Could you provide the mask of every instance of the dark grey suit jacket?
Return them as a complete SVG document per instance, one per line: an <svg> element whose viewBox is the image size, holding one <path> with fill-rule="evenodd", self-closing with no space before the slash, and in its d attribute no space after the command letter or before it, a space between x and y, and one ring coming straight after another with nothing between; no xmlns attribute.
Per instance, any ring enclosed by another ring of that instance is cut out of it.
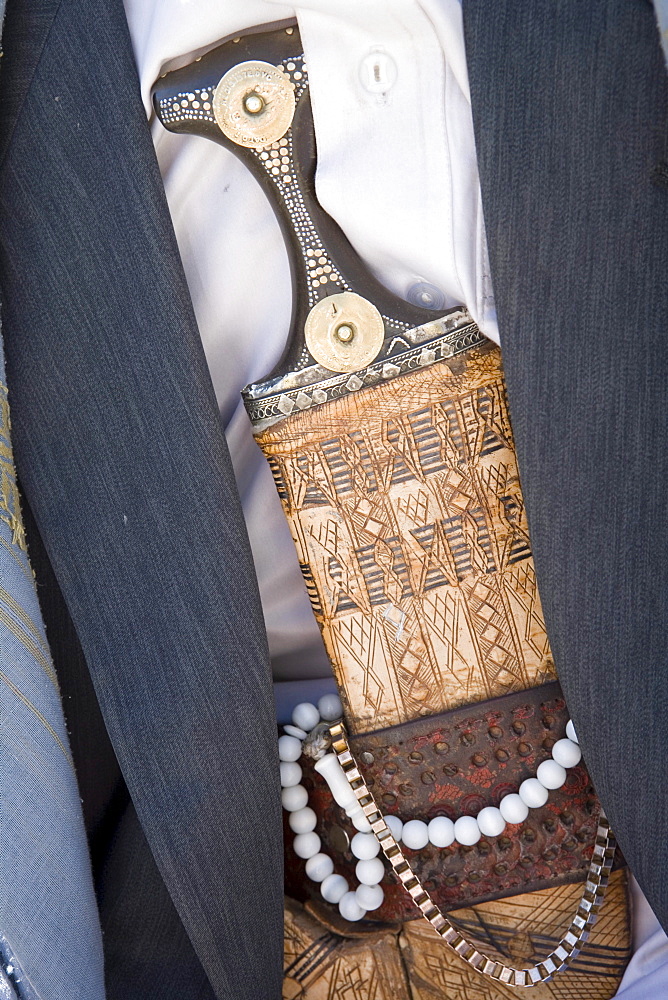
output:
<svg viewBox="0 0 668 1000"><path fill-rule="evenodd" d="M107 957L109 997L264 1000L280 996L282 891L279 800L270 673L258 594L232 471L142 108L121 0L10 0L0 94L0 283L16 452L46 622L63 686L93 852ZM464 0L465 26L484 207L511 405L542 597L558 669L593 778L628 860L661 919L668 925L667 811L665 794L668 553L666 386L668 379L668 87L652 5L646 0Z"/></svg>

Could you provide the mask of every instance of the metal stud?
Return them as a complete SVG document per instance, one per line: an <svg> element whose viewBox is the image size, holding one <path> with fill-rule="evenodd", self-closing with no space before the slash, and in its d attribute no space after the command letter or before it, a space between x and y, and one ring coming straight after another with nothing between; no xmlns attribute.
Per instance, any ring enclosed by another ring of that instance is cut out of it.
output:
<svg viewBox="0 0 668 1000"><path fill-rule="evenodd" d="M291 126L296 106L293 84L286 75L275 66L261 61L247 61L234 66L223 76L215 90L213 101L213 111L216 122L223 133L236 144L256 149L262 149L282 138Z"/></svg>

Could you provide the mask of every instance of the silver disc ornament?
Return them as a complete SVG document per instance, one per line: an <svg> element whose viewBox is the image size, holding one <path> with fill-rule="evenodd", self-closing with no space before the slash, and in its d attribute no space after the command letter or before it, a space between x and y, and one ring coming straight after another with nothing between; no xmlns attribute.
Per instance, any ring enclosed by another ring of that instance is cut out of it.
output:
<svg viewBox="0 0 668 1000"><path fill-rule="evenodd" d="M384 322L378 309L368 300L353 292L344 292L331 295L319 300L309 313L305 323L305 344L316 362L337 373L354 372L365 367L375 360L383 344L385 333Z"/></svg>
<svg viewBox="0 0 668 1000"><path fill-rule="evenodd" d="M213 99L213 112L219 128L229 139L241 146L260 149L282 138L291 126L295 110L294 85L281 70L269 63L258 61L248 61L239 64L228 71L221 79L216 88Z"/></svg>

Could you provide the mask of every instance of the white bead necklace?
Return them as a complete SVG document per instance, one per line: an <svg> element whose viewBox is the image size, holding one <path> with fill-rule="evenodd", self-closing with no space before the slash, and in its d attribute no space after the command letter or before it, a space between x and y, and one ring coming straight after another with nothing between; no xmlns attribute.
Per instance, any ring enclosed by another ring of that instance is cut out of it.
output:
<svg viewBox="0 0 668 1000"><path fill-rule="evenodd" d="M318 816L308 804L308 792L301 783L302 769L298 762L302 754L303 742L320 722L333 723L342 717L342 705L338 695L322 696L317 705L305 702L297 705L292 714L292 725L287 725L278 740L283 808L290 814L288 822L294 834L293 848L297 856L305 860L307 877L320 884L320 891L326 901L338 905L341 916L348 921L357 921L381 906L385 895L380 884L386 869L379 856L380 844L364 815L335 754L326 753L316 761L315 768L325 779L337 804L343 808L358 831L349 844L351 852L358 859L355 872L359 885L352 891L344 876L334 873L334 862L330 856L321 851L321 839L315 831ZM561 787L566 779L566 769L577 766L582 756L573 724L569 719L565 737L554 744L551 757L540 764L534 777L527 778L520 784L518 793L509 793L502 798L498 807L486 806L475 816L463 816L455 821L440 815L427 823L421 820L411 820L405 823L392 814L383 817L396 841L413 850L421 850L429 844L444 849L456 842L464 846L474 846L482 836L499 837L507 824L518 824L525 820L530 809L541 808L547 801L550 791Z"/></svg>

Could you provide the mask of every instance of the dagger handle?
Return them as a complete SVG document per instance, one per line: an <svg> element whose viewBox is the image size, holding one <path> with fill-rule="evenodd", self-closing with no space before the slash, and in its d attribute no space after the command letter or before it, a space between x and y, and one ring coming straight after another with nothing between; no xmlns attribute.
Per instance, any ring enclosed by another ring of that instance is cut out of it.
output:
<svg viewBox="0 0 668 1000"><path fill-rule="evenodd" d="M166 129L176 133L200 135L228 148L251 170L267 196L278 221L288 253L293 289L293 309L287 349L274 371L266 376L266 382L314 363L305 345L304 330L307 315L316 303L330 295L348 291L371 301L382 315L388 342L444 314L414 306L390 292L378 281L358 255L339 226L321 207L315 194L316 146L306 67L299 32L295 25L275 30L250 34L225 42L186 67L164 74L153 88L152 100L157 116ZM295 107L288 127L281 135L280 125L274 133L262 134L262 116L243 115L243 97L262 89L262 67L273 88L273 102L287 102ZM247 130L244 134L225 123L241 119ZM227 78L228 86L220 86Z"/></svg>

